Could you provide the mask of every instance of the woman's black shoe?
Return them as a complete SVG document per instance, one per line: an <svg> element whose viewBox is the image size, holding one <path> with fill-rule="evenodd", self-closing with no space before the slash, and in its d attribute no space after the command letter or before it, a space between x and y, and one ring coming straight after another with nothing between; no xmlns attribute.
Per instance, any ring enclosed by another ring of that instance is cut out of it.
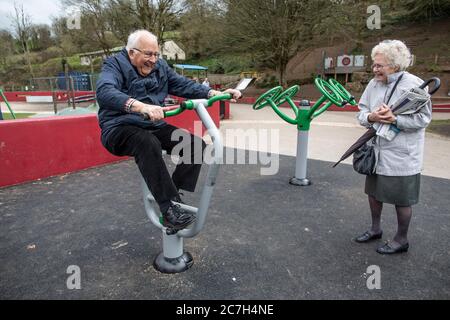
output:
<svg viewBox="0 0 450 320"><path fill-rule="evenodd" d="M372 240L378 239L382 238L382 230L380 233L376 234L371 234L368 230L361 235L355 238L354 241L359 243L363 243L368 242Z"/></svg>
<svg viewBox="0 0 450 320"><path fill-rule="evenodd" d="M407 252L409 248L409 244L407 243L396 248L393 248L387 241L383 246L379 247L376 251L381 254L393 254L398 253Z"/></svg>

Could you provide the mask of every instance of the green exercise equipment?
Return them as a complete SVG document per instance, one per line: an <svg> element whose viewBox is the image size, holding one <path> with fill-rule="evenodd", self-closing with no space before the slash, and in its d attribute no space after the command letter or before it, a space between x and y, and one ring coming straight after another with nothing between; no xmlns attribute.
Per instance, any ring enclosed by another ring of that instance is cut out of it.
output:
<svg viewBox="0 0 450 320"><path fill-rule="evenodd" d="M326 81L322 78L316 78L314 82L316 87L323 95L311 106L309 100L302 100L298 107L293 100L294 96L298 93L300 87L295 85L285 90L280 86L273 88L262 95L257 99L253 106L253 110L259 110L269 105L279 117L290 124L296 125L298 130L296 167L294 177L290 180L290 184L301 186L306 186L311 184L310 180L306 178L307 158L308 138L311 121L323 113L333 105L342 108L348 105L357 105L356 101L353 95L344 88L339 82L334 79L330 79ZM287 103L292 110L293 110L295 117L287 116L279 107Z"/></svg>

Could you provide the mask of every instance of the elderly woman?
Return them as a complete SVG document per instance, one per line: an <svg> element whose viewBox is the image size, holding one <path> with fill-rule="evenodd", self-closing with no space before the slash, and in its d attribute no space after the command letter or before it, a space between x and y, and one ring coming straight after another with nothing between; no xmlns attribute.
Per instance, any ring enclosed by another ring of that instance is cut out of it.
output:
<svg viewBox="0 0 450 320"><path fill-rule="evenodd" d="M372 223L371 228L355 239L356 242L362 243L382 238L382 230L380 225L383 202L395 205L397 215L398 227L397 232L392 241L377 248L377 252L381 254L390 254L406 252L409 247L407 235L412 213L412 205L417 204L419 199L420 183L420 173L422 169L425 129L431 120L431 103L429 103L413 114L394 115L388 105L394 103L404 92L421 85L423 81L419 78L405 71L410 64L411 58L410 52L403 42L396 40L381 42L373 48L371 56L373 61L372 69L375 77L370 81L360 100L358 118L361 125L367 127L376 122L395 125L400 131L391 142L379 136L375 141L375 148L377 159L375 174L366 176L365 191L368 197L371 213Z"/></svg>

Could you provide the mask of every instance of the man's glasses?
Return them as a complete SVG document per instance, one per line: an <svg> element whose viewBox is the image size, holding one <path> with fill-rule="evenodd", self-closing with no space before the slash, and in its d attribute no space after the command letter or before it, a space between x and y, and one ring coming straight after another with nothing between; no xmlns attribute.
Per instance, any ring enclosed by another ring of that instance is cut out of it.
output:
<svg viewBox="0 0 450 320"><path fill-rule="evenodd" d="M143 54L144 54L145 57L149 58L153 56L157 59L160 57L160 53L158 52L144 51L137 48L133 48L133 50L135 50Z"/></svg>
<svg viewBox="0 0 450 320"><path fill-rule="evenodd" d="M371 67L372 69L376 68L377 69L382 69L388 66L390 66L389 64L387 65L376 64L372 64Z"/></svg>

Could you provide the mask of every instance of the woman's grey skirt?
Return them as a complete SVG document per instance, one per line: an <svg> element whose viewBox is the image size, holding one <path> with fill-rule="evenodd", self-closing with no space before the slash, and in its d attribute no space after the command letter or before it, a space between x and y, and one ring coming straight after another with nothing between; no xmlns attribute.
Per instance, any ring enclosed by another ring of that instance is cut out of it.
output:
<svg viewBox="0 0 450 320"><path fill-rule="evenodd" d="M366 177L365 188L365 193L373 197L380 202L392 204L399 206L410 206L418 203L420 190L420 173L412 176L394 176L370 175Z"/></svg>

